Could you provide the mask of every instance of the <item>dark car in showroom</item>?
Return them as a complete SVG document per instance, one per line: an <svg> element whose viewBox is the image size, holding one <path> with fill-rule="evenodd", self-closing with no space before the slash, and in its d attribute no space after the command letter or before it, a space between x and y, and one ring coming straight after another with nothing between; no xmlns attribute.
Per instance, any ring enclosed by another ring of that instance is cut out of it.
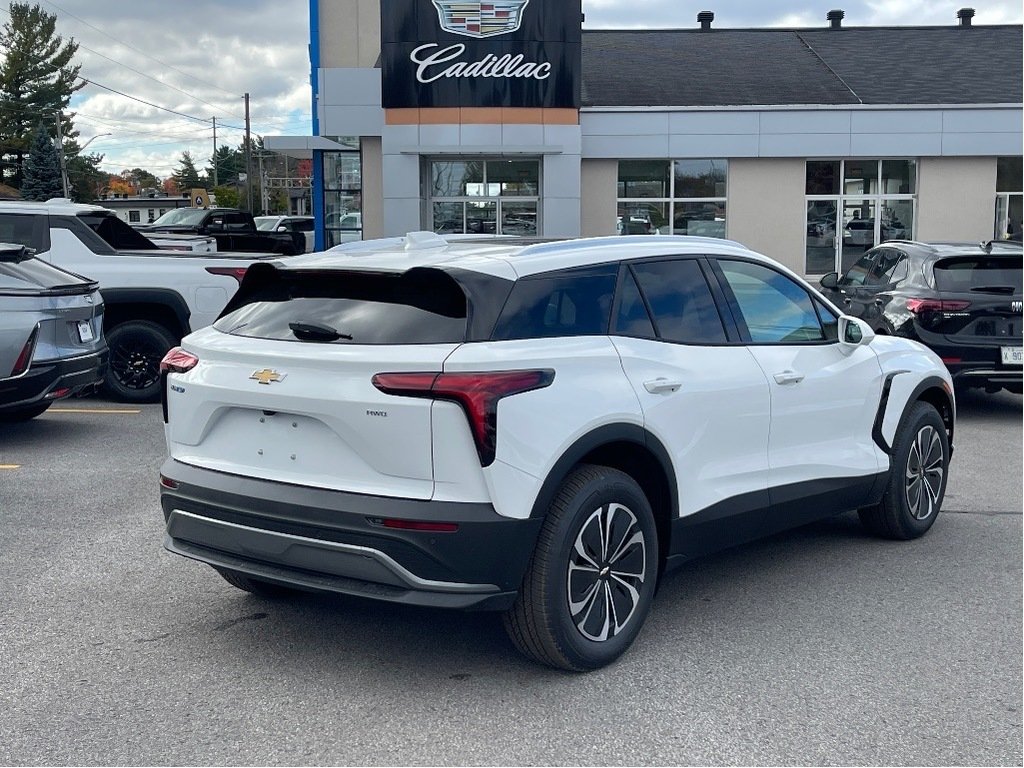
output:
<svg viewBox="0 0 1024 768"><path fill-rule="evenodd" d="M835 272L825 275L820 283L826 295L841 309L868 322L876 333L915 339L939 354L959 387L982 387L990 393L1003 389L1020 394L1022 390L1022 300L1022 247L1019 242L993 241L975 244L942 242L889 241L869 250L842 276Z"/></svg>
<svg viewBox="0 0 1024 768"><path fill-rule="evenodd" d="M40 415L55 401L81 393L101 381L107 363L108 351L103 335L103 302L96 282L53 266L32 256L32 251L20 245L0 243L0 421L24 421Z"/></svg>

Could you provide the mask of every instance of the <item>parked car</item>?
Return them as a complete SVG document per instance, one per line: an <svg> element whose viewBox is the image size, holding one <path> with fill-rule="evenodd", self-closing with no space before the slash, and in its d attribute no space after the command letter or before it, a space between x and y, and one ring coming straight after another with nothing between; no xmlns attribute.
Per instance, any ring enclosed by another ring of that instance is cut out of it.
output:
<svg viewBox="0 0 1024 768"><path fill-rule="evenodd" d="M874 332L917 340L934 350L944 362L958 385L984 388L991 393L1002 388L1020 394L1022 390L1022 245L995 241L983 244L892 241L868 251L842 277L833 272L820 279L825 295L850 314L866 320Z"/></svg>
<svg viewBox="0 0 1024 768"><path fill-rule="evenodd" d="M943 500L956 410L949 373L933 353L906 338L877 337L864 321L841 314L797 275L734 242L708 238L623 236L532 245L417 233L254 266L216 324L189 336L163 360L168 458L160 471L168 550L210 564L233 586L261 595L298 589L339 592L406 604L499 610L514 645L538 662L570 670L598 668L621 655L637 636L663 572L705 553L855 508L870 532L897 540L922 536L936 520Z"/></svg>
<svg viewBox="0 0 1024 768"><path fill-rule="evenodd" d="M102 379L107 360L107 349L102 330L103 301L95 282L52 266L32 256L30 250L19 244L0 243L0 421L23 421L39 416L55 401L75 395L98 384Z"/></svg>
<svg viewBox="0 0 1024 768"><path fill-rule="evenodd" d="M104 388L115 398L135 402L155 402L160 396L159 364L164 354L188 332L213 322L235 291L248 265L272 258L271 254L235 253L204 254L159 249L106 208L56 199L44 203L0 201L0 241L12 241L36 250L38 258L50 264L83 275L99 283L104 301L103 328L110 351L110 364L106 369Z"/></svg>
<svg viewBox="0 0 1024 768"><path fill-rule="evenodd" d="M147 236L166 234L192 234L212 237L216 242L218 252L269 253L283 255L295 255L305 250L305 237L299 232L258 231L252 215L248 212L230 208L177 208L166 213L150 224L136 225L135 229Z"/></svg>
<svg viewBox="0 0 1024 768"><path fill-rule="evenodd" d="M265 232L275 232L294 233L301 238L304 248L303 252L310 252L314 250L314 219L310 216L259 216L254 219L258 231Z"/></svg>

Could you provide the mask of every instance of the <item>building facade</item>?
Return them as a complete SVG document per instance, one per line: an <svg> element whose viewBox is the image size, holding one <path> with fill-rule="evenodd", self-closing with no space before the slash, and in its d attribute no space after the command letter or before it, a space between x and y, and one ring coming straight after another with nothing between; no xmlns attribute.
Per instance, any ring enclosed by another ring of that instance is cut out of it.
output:
<svg viewBox="0 0 1024 768"><path fill-rule="evenodd" d="M1022 32L1020 25L973 26L968 8L948 27L844 27L842 11L830 11L825 27L814 29L719 29L703 11L695 28L680 30L583 30L579 1L497 0L493 3L435 0L310 0L314 137L266 137L266 148L314 159L313 201L321 248L349 240L424 230L559 237L628 234L688 234L735 239L806 275L820 275L849 265L865 249L886 239L975 240L1021 236Z"/></svg>

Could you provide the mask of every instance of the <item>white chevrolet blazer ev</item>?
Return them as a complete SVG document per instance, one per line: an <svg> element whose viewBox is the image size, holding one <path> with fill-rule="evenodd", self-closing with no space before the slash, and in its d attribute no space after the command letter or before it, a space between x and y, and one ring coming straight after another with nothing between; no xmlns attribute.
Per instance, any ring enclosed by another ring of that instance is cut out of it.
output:
<svg viewBox="0 0 1024 768"><path fill-rule="evenodd" d="M900 540L924 535L940 512L952 449L955 407L951 378L939 358L915 341L875 335L865 323L842 314L805 281L773 261L733 242L706 238L629 236L530 244L502 238L447 239L425 232L250 266L238 292L214 325L187 336L162 362L168 457L159 478L168 550L210 564L233 586L261 595L282 594L294 589L335 592L409 604L502 611L509 635L518 649L541 663L571 670L594 669L617 659L638 636L663 573L696 556L854 509L871 533Z"/></svg>

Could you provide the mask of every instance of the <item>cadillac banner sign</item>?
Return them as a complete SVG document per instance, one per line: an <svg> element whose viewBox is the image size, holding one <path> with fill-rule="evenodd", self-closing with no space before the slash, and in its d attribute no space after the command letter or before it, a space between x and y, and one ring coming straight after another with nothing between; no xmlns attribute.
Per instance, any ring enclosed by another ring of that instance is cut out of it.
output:
<svg viewBox="0 0 1024 768"><path fill-rule="evenodd" d="M581 32L581 0L494 0L487 2L464 0L381 0L383 103L384 108L429 107L534 107L578 108L580 104Z"/></svg>

